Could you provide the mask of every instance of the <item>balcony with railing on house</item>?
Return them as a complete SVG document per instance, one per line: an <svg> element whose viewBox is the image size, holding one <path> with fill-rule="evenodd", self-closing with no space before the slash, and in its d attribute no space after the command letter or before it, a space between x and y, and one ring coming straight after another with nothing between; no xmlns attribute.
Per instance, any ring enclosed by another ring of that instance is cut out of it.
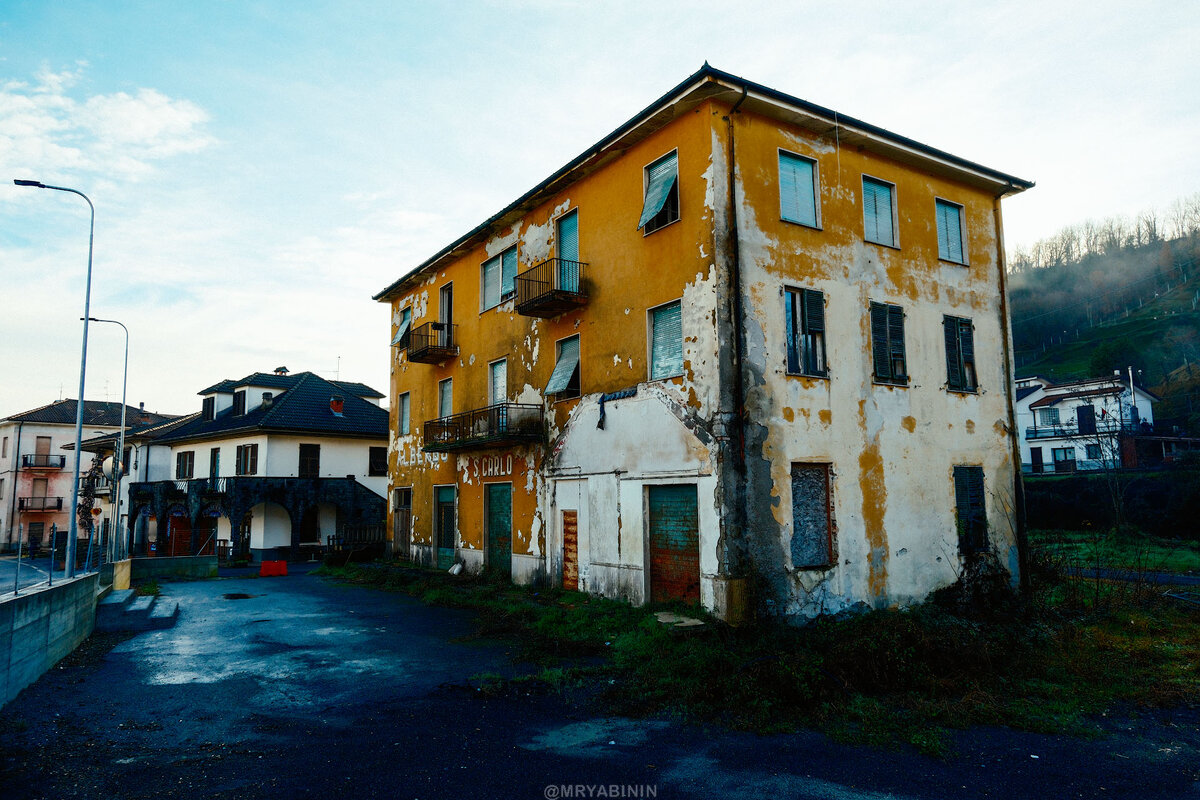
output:
<svg viewBox="0 0 1200 800"><path fill-rule="evenodd" d="M1123 423L1104 421L1097 421L1091 426L1084 425L1082 431L1078 423L1036 425L1032 427L1027 427L1025 436L1027 440L1041 439L1115 435L1121 433L1153 433L1153 427L1146 423Z"/></svg>
<svg viewBox="0 0 1200 800"><path fill-rule="evenodd" d="M587 263L552 257L516 276L516 310L520 315L547 318L553 317L586 304L588 300L583 273Z"/></svg>
<svg viewBox="0 0 1200 800"><path fill-rule="evenodd" d="M445 452L457 450L493 448L543 440L542 406L534 404L501 403L449 416L427 421L424 427L424 450L430 452Z"/></svg>
<svg viewBox="0 0 1200 800"><path fill-rule="evenodd" d="M63 497L49 497L33 496L31 497L18 497L18 507L19 511L40 512L61 511L63 507Z"/></svg>
<svg viewBox="0 0 1200 800"><path fill-rule="evenodd" d="M23 454L21 460L21 465L23 469L51 469L55 470L64 468L66 457L63 455L39 454Z"/></svg>
<svg viewBox="0 0 1200 800"><path fill-rule="evenodd" d="M407 356L409 361L424 363L440 363L457 355L459 350L457 342L457 324L441 322L429 322L412 329L407 335Z"/></svg>

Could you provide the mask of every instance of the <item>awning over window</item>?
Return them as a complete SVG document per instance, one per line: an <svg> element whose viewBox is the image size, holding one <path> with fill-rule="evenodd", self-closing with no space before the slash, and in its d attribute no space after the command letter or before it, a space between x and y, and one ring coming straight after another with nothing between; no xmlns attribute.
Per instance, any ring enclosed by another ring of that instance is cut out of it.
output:
<svg viewBox="0 0 1200 800"><path fill-rule="evenodd" d="M677 179L677 155L674 153L650 167L643 211L637 227L641 229L662 210L669 194Z"/></svg>
<svg viewBox="0 0 1200 800"><path fill-rule="evenodd" d="M411 320L407 319L401 322L398 328L396 336L393 339L391 343L394 346L401 343L408 332L410 326Z"/></svg>
<svg viewBox="0 0 1200 800"><path fill-rule="evenodd" d="M545 390L546 395L557 394L566 390L579 365L579 341L577 337L561 342L559 359L553 371Z"/></svg>

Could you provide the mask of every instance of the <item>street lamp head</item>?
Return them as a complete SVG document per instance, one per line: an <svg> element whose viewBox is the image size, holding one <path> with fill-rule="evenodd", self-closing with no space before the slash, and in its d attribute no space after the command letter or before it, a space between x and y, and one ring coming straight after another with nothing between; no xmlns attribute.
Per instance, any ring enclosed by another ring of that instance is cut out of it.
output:
<svg viewBox="0 0 1200 800"><path fill-rule="evenodd" d="M41 181L18 179L14 179L14 184L18 186L24 186L40 188L47 188Z"/></svg>

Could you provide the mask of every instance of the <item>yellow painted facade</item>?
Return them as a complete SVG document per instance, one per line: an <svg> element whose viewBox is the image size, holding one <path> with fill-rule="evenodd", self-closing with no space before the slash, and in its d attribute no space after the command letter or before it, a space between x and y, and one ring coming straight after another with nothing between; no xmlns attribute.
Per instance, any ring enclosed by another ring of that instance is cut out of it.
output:
<svg viewBox="0 0 1200 800"><path fill-rule="evenodd" d="M407 313L412 329L443 318L444 287L451 285L458 354L438 364L414 363L402 346L391 347L390 529L398 534L406 524L395 511L403 490L411 489L411 558L437 563L438 487L454 487L454 547L441 553L473 569L506 563L489 539L488 484L511 484L511 575L518 581L577 582L581 589L642 602L660 597L661 538L674 529L659 518L670 487L694 487L699 601L729 617L748 589L755 605L772 613L808 616L853 605L902 605L954 580L958 567L953 466L981 466L989 493L986 510L993 548L1016 573L1015 478L999 198L1031 185L706 67L542 185L376 296L391 306L394 337ZM572 211L578 214L578 250L587 302L549 319L520 315L513 298L484 309L483 263L515 246L519 274L560 254L555 221ZM453 415L505 402L541 406L542 439L426 452L425 424L439 417L439 384L451 379ZM827 505L836 559L816 570L794 562L792 496L796 465L819 465L828 472ZM788 289L823 293L828 376L788 375L784 298ZM897 387L873 381L869 306L873 301L904 307L909 382ZM780 152L816 161L816 227L781 220ZM946 314L973 320L979 387L975 392L948 392L942 320ZM678 300L681 307L683 374L651 382L651 310ZM654 161L677 154L678 220L647 234L638 227ZM895 247L864 242L863 175L894 185ZM578 335L580 398L559 401L545 396L562 339ZM937 199L961 206L965 265L938 259ZM491 365L506 359L504 396L492 397ZM399 396L408 393L409 432L401 431ZM634 396L607 400L604 394L635 391Z"/></svg>

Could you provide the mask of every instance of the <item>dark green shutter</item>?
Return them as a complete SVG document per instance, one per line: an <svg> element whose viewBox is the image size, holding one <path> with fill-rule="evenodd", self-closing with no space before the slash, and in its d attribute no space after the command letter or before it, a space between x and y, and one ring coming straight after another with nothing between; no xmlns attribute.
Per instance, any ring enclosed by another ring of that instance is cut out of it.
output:
<svg viewBox="0 0 1200 800"><path fill-rule="evenodd" d="M947 315L944 319L944 334L947 372L948 376L947 381L949 388L956 389L962 388L963 382L963 372L960 358L959 335L959 319Z"/></svg>
<svg viewBox="0 0 1200 800"><path fill-rule="evenodd" d="M824 298L822 292L813 290L804 290L806 333L814 333L825 332Z"/></svg>
<svg viewBox="0 0 1200 800"><path fill-rule="evenodd" d="M890 353L892 357L892 378L898 380L907 378L904 331L904 313L901 307L892 305L887 307L888 315L888 337Z"/></svg>
<svg viewBox="0 0 1200 800"><path fill-rule="evenodd" d="M984 510L984 478L982 466L955 466L953 471L960 549L963 553L983 551L986 547L986 520Z"/></svg>
<svg viewBox="0 0 1200 800"><path fill-rule="evenodd" d="M875 377L884 380L891 378L888 342L888 310L886 306L872 302L870 306L872 350Z"/></svg>

